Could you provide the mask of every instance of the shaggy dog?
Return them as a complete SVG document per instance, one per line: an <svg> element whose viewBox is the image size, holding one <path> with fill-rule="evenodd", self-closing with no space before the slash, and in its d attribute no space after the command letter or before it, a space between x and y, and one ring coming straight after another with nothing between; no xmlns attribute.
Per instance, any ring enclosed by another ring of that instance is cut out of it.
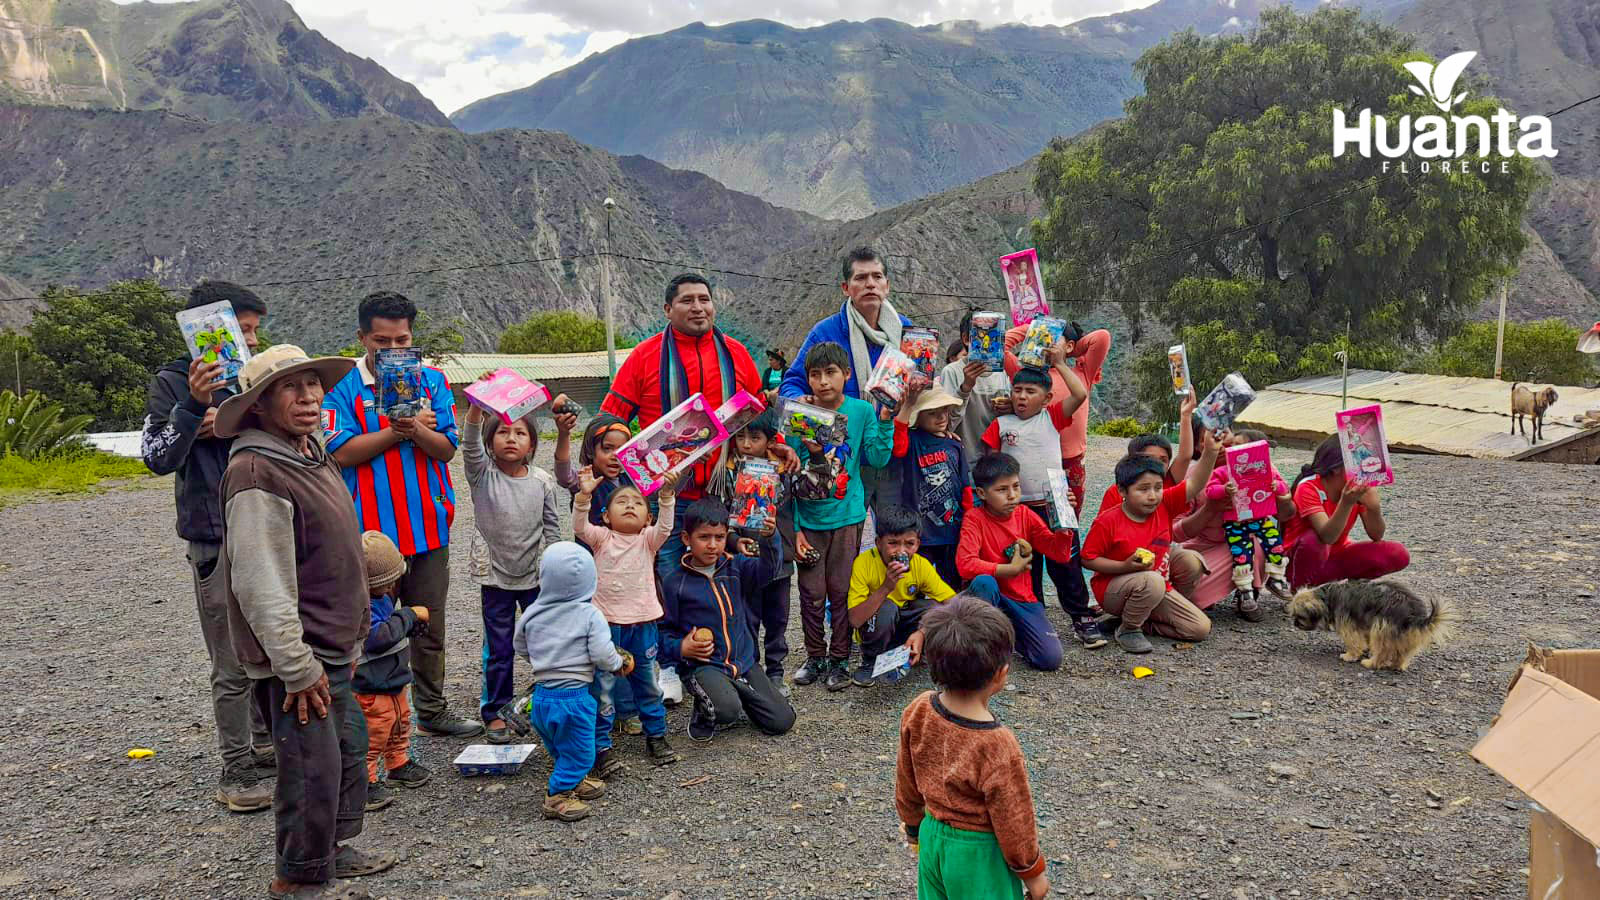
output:
<svg viewBox="0 0 1600 900"><path fill-rule="evenodd" d="M1416 654L1428 645L1442 642L1456 617L1453 609L1447 602L1424 600L1399 582L1387 580L1351 580L1334 582L1302 590L1295 595L1286 608L1296 628L1307 631L1322 629L1338 632L1344 643L1346 652L1339 657L1346 662L1360 661L1366 668L1405 671Z"/></svg>

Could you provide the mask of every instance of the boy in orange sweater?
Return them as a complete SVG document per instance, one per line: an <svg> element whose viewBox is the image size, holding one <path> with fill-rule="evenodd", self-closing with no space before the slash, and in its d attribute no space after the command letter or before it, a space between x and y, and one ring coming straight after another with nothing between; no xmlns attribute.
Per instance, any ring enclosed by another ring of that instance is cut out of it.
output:
<svg viewBox="0 0 1600 900"><path fill-rule="evenodd" d="M908 842L918 854L918 897L922 900L943 900L950 897L1019 898L1045 899L1051 888L1038 839L1025 759L1015 735L994 718L987 701L1005 688L1014 634L1008 618L982 600L965 594L931 610L922 621L922 651L934 681L943 691L923 693L903 712L896 772L895 804Z"/></svg>

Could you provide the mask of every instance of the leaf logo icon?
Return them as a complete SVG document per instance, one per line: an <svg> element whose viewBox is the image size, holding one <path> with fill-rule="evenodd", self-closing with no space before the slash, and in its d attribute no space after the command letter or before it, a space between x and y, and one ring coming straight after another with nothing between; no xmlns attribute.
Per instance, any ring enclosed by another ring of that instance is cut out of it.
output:
<svg viewBox="0 0 1600 900"><path fill-rule="evenodd" d="M1452 107L1464 99L1467 92L1453 93L1455 84L1465 68L1477 55L1477 51L1465 51L1449 56L1435 65L1422 61L1405 62L1404 68L1414 76L1422 87L1413 84L1408 88L1417 95L1427 97L1443 112L1449 113Z"/></svg>

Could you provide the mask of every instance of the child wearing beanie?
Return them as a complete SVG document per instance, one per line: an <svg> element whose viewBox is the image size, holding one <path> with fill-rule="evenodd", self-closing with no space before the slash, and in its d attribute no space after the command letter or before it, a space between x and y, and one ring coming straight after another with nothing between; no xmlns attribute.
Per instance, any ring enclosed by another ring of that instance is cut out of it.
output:
<svg viewBox="0 0 1600 900"><path fill-rule="evenodd" d="M367 722L368 740L367 764L369 784L365 810L369 812L384 808L394 800L392 792L378 780L379 762L387 771L388 780L414 789L428 782L432 774L419 763L409 759L411 711L406 696L406 688L413 680L409 665L408 636L427 628L428 610L421 606L397 606L393 593L406 568L406 561L392 540L380 531L365 531L362 536L370 600L371 625L353 680L354 693Z"/></svg>

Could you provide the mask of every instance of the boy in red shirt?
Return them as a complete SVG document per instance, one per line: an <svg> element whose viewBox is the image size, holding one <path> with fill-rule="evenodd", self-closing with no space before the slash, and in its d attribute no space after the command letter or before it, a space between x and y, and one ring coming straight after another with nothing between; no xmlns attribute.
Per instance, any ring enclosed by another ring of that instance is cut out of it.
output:
<svg viewBox="0 0 1600 900"><path fill-rule="evenodd" d="M1090 585L1104 610L1122 618L1113 638L1128 653L1150 653L1154 648L1142 632L1147 630L1182 641L1201 641L1210 633L1211 621L1170 582L1168 554L1172 548L1172 519L1186 512L1212 474L1219 446L1215 434L1207 430L1203 439L1203 453L1184 482L1167 488L1164 483L1167 468L1159 461L1143 455L1125 457L1116 465L1115 480L1122 498L1121 505L1100 511L1081 550L1084 566L1095 573Z"/></svg>
<svg viewBox="0 0 1600 900"><path fill-rule="evenodd" d="M1030 572L1035 552L1058 562L1067 562L1073 554L1074 532L1052 532L1038 515L1021 503L1020 464L1007 453L991 453L979 460L973 471L974 493L979 503L965 516L957 549L956 567L963 578L971 579L966 591L999 608L1014 625L1019 651L1030 666L1048 672L1060 668L1063 650L1059 639L1032 587Z"/></svg>

